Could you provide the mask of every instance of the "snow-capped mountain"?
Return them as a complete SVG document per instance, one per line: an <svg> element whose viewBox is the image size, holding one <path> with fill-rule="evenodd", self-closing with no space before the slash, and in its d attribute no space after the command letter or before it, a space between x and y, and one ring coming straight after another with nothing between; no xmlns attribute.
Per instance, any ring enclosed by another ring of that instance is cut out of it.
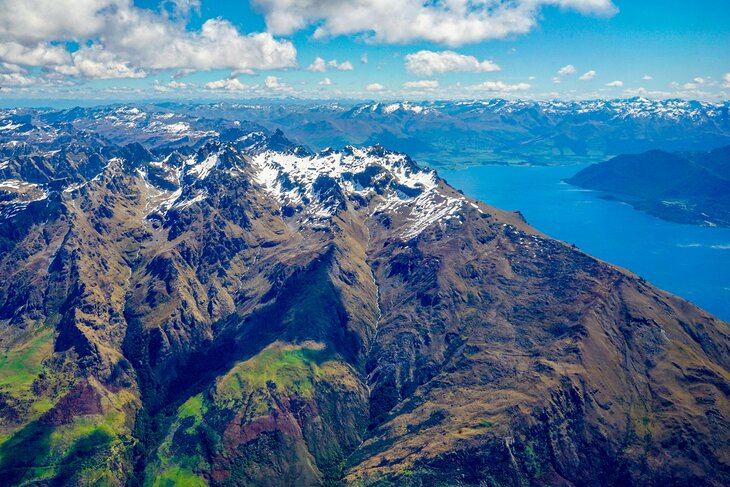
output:
<svg viewBox="0 0 730 487"><path fill-rule="evenodd" d="M668 150L707 150L730 144L729 104L679 100L652 101L642 97L623 100L559 101L512 101L499 99L485 101L433 102L293 104L229 104L193 105L169 104L83 108L68 110L24 110L0 111L0 152L18 151L22 140L32 139L36 144L51 143L59 137L81 137L93 134L119 146L138 141L151 148L194 146L219 138L230 141L250 132L282 130L294 141L315 151L330 147L382 145L390 149L406 152L435 166L442 164L511 163L555 164L604 160L613 155L657 149Z"/></svg>
<svg viewBox="0 0 730 487"><path fill-rule="evenodd" d="M251 132L229 142L210 141L195 151L166 149L153 154L137 143L126 146L84 147L77 144L52 151L40 150L8 158L0 164L0 219L12 218L28 208L31 203L43 201L54 191L72 199L89 184L117 172L127 172L141 178L146 205L145 219L165 221L170 214L205 200L209 193L209 178L215 179L221 171L230 177L249 178L281 205L283 212L301 226L317 226L349 207L365 208L372 214L384 215L401 222L403 238L412 238L433 224L459 218L463 206L471 203L462 195L444 186L435 171L421 168L405 154L388 151L381 147L332 149L312 154L288 141L280 131L269 136L261 132Z"/></svg>

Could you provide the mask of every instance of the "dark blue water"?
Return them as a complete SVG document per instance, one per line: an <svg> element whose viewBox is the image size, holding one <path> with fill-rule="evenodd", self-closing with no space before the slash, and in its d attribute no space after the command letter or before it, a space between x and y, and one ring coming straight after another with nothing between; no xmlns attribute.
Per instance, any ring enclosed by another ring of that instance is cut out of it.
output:
<svg viewBox="0 0 730 487"><path fill-rule="evenodd" d="M702 227L668 222L636 210L624 203L600 199L600 193L571 186L561 181L582 169L585 165L547 167L481 166L458 170L440 170L439 174L455 187L462 190L468 195L500 208L521 211L529 223L541 231L553 237L576 245L581 249L597 257L628 269L658 286L692 302L723 319L730 320L730 229Z"/></svg>

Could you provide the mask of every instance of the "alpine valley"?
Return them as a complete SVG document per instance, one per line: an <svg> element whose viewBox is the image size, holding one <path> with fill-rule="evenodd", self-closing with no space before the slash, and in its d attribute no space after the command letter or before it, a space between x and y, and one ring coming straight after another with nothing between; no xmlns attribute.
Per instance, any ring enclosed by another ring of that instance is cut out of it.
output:
<svg viewBox="0 0 730 487"><path fill-rule="evenodd" d="M651 148L660 139L665 150L692 150L729 144L728 104L634 101L557 103L495 102L338 106L155 105L46 110L19 109L0 111L0 485L250 485L255 486L366 485L586 485L730 485L730 329L727 323L625 271L539 233L515 213L498 210L455 191L433 171L383 146L435 156L448 138L464 157L487 146L505 160L555 163L562 156L605 156ZM444 125L460 132L438 135Z"/></svg>

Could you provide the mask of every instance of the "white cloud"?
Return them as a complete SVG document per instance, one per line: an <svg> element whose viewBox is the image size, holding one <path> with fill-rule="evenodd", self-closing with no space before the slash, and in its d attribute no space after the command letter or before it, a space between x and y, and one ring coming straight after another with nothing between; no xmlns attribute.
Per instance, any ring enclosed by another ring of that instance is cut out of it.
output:
<svg viewBox="0 0 730 487"><path fill-rule="evenodd" d="M730 72L726 73L725 73L723 77L724 82L723 87L726 88L730 88Z"/></svg>
<svg viewBox="0 0 730 487"><path fill-rule="evenodd" d="M77 51L72 54L72 63L54 67L56 72L66 75L90 79L138 78L143 78L147 74L142 70L134 67L128 62L123 61L117 58L112 52L105 50L99 45L93 45L90 47L85 47Z"/></svg>
<svg viewBox="0 0 730 487"><path fill-rule="evenodd" d="M71 59L69 52L63 47L42 42L33 44L27 46L13 41L0 42L0 60L11 64L31 66L53 66L67 64Z"/></svg>
<svg viewBox="0 0 730 487"><path fill-rule="evenodd" d="M235 27L227 21L218 19L210 19L203 24L199 32L188 33L181 27L172 27L168 24L159 24L152 22L142 22L131 25L121 38L107 43L106 47L113 52L119 52L121 57L127 58L141 68L154 70L179 69L211 70L215 69L252 70L292 67L296 65L296 50L291 43L278 41L267 33L241 35Z"/></svg>
<svg viewBox="0 0 730 487"><path fill-rule="evenodd" d="M210 82L205 85L206 88L213 90L238 91L243 91L247 90L250 86L245 85L235 78L225 79Z"/></svg>
<svg viewBox="0 0 730 487"><path fill-rule="evenodd" d="M369 60L368 55L367 53L363 53L360 58L360 62L363 64L368 64Z"/></svg>
<svg viewBox="0 0 730 487"><path fill-rule="evenodd" d="M653 80L653 77L647 74L642 77L642 80L646 81L650 81Z"/></svg>
<svg viewBox="0 0 730 487"><path fill-rule="evenodd" d="M309 70L307 71L324 73L327 69L326 62L322 57L316 57L314 61L305 69Z"/></svg>
<svg viewBox="0 0 730 487"><path fill-rule="evenodd" d="M269 89L273 91L284 91L290 88L277 77L275 76L267 76L264 81L265 86Z"/></svg>
<svg viewBox="0 0 730 487"><path fill-rule="evenodd" d="M173 80L168 83L162 83L157 79L154 84L154 90L161 92L166 92L178 90L183 90L195 87L196 85L188 83L179 82L175 80ZM207 88L212 89L210 85L218 82L211 82L206 85ZM232 81L230 80L220 80L223 81Z"/></svg>
<svg viewBox="0 0 730 487"><path fill-rule="evenodd" d="M28 76L24 74L20 73L2 73L0 76L0 86L7 87L20 87L33 86L38 84L42 81L34 77Z"/></svg>
<svg viewBox="0 0 730 487"><path fill-rule="evenodd" d="M325 61L324 59L318 56L306 69L309 71L323 73L328 71L328 69L333 69L341 71L352 71L354 68L350 61L345 61L340 63L336 60Z"/></svg>
<svg viewBox="0 0 730 487"><path fill-rule="evenodd" d="M403 83L403 87L409 89L434 89L439 87L439 82L436 80L418 80L416 81L411 81Z"/></svg>
<svg viewBox="0 0 730 487"><path fill-rule="evenodd" d="M354 69L352 63L349 61L345 61L341 63L338 63L337 60L332 60L327 63L328 68L329 67L340 71L351 71Z"/></svg>
<svg viewBox="0 0 730 487"><path fill-rule="evenodd" d="M595 70L590 70L585 73L579 77L579 80L588 81L588 80L592 80L597 74Z"/></svg>
<svg viewBox="0 0 730 487"><path fill-rule="evenodd" d="M506 92L525 91L530 89L532 85L525 83L508 84L501 81L486 81L477 85L467 87L467 89L477 91Z"/></svg>
<svg viewBox="0 0 730 487"><path fill-rule="evenodd" d="M21 1L11 0L1 0L0 5L0 36L6 40L11 39L27 46L36 45L50 40L73 39L87 39L97 36L106 26L109 14L109 9L123 7L129 11L129 5L122 1L100 0L25 0Z"/></svg>
<svg viewBox="0 0 730 487"><path fill-rule="evenodd" d="M367 85L366 89L369 91L381 91L385 89L385 88L382 84L378 83L373 83L368 85Z"/></svg>
<svg viewBox="0 0 730 487"><path fill-rule="evenodd" d="M606 84L606 86L611 87L623 87L624 83L623 82L619 80L615 80Z"/></svg>
<svg viewBox="0 0 730 487"><path fill-rule="evenodd" d="M361 34L381 42L398 43L422 40L455 46L527 33L536 26L543 7L552 6L578 11L583 14L610 15L616 13L617 9L611 0L448 0L441 1L399 0L252 0L252 5L264 14L269 31L275 34L288 35L312 25L316 26L314 38L343 35Z"/></svg>
<svg viewBox="0 0 730 487"><path fill-rule="evenodd" d="M551 79L554 84L560 84L562 81L562 77L572 75L576 73L576 69L574 65L569 64L559 69L555 76Z"/></svg>
<svg viewBox="0 0 730 487"><path fill-rule="evenodd" d="M405 67L411 73L423 76L430 76L434 74L452 72L490 72L499 71L501 68L491 60L487 60L479 61L476 57L464 55L451 51L444 51L438 52L422 50L415 53L409 54L405 57Z"/></svg>
<svg viewBox="0 0 730 487"><path fill-rule="evenodd" d="M207 20L198 30L187 31L185 20L190 11L199 7L199 0L176 0L161 12L138 7L130 0L0 0L0 61L23 66L38 66L71 76L97 78L139 77L149 72L169 69L178 70L203 70L226 69L238 72L291 67L296 66L296 50L291 42L277 40L270 33L243 34L229 22L220 18ZM83 47L73 54L64 47L66 42L75 42Z"/></svg>
<svg viewBox="0 0 730 487"><path fill-rule="evenodd" d="M322 86L331 86L333 83L330 78L326 77L318 83Z"/></svg>
<svg viewBox="0 0 730 487"><path fill-rule="evenodd" d="M563 76L572 75L576 73L576 67L570 64L561 68L558 72L558 76Z"/></svg>
<svg viewBox="0 0 730 487"><path fill-rule="evenodd" d="M0 73L7 73L5 74L14 73L25 73L28 71L21 66L12 63L0 62Z"/></svg>
<svg viewBox="0 0 730 487"><path fill-rule="evenodd" d="M690 82L684 83L681 88L685 90L697 90L704 87L705 88L713 86L717 86L717 82L712 80L712 78L708 77L696 77ZM672 87L677 88L681 86L677 83L672 83Z"/></svg>

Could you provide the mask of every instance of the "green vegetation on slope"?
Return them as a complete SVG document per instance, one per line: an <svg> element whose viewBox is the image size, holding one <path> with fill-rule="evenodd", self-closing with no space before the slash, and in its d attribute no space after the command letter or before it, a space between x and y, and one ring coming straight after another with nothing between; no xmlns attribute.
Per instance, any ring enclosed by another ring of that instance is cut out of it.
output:
<svg viewBox="0 0 730 487"><path fill-rule="evenodd" d="M296 345L276 342L253 357L237 364L208 390L191 397L178 408L168 434L158 449L157 458L148 468L145 484L149 486L185 485L196 486L205 484L204 476L209 476L212 458L227 456L226 449L233 440L224 438L226 426L236 419L238 434L247 435L241 428L244 423L250 425L277 410L277 415L286 415L288 411L282 411L282 401L292 400L305 402L314 400L316 384L323 380L352 380L347 366L333 358L323 344L310 342ZM231 470L237 470L241 466L239 461Z"/></svg>
<svg viewBox="0 0 730 487"><path fill-rule="evenodd" d="M14 434L0 445L0 481L4 486L51 479L62 485L72 480L89 485L118 485L118 476L133 442L130 436L123 433L126 429L124 425L125 419L121 413L114 411L104 415L91 415L79 417L69 424L49 424L40 420L32 422Z"/></svg>

